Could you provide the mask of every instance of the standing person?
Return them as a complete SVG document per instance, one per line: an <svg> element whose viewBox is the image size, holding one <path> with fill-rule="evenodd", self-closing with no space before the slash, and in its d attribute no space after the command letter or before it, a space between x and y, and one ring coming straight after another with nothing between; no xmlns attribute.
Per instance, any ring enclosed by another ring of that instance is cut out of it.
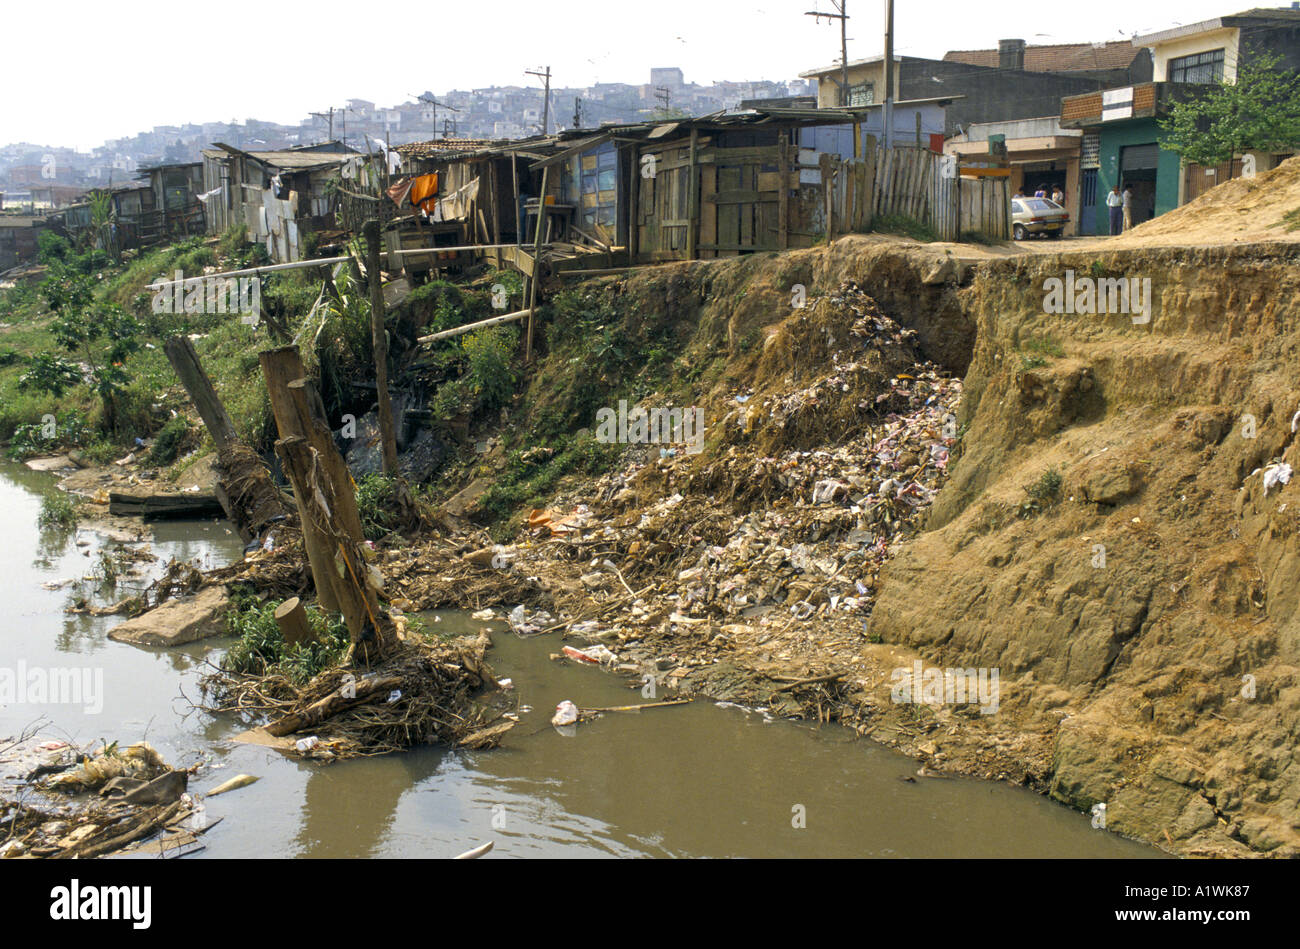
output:
<svg viewBox="0 0 1300 949"><path fill-rule="evenodd" d="M1047 198L1046 186L1041 184L1036 191L1034 196L1037 198Z"/></svg>
<svg viewBox="0 0 1300 949"><path fill-rule="evenodd" d="M1051 197L1052 202L1064 207L1065 197L1063 189L1057 184L1053 189Z"/></svg>
<svg viewBox="0 0 1300 949"><path fill-rule="evenodd" d="M1133 225L1132 206L1133 196L1131 185L1125 187L1122 197L1123 227L1125 231L1132 229Z"/></svg>
<svg viewBox="0 0 1300 949"><path fill-rule="evenodd" d="M1107 193L1106 202L1109 212L1110 236L1116 236L1123 232L1123 210L1124 200L1121 194L1121 185L1117 182L1111 192Z"/></svg>

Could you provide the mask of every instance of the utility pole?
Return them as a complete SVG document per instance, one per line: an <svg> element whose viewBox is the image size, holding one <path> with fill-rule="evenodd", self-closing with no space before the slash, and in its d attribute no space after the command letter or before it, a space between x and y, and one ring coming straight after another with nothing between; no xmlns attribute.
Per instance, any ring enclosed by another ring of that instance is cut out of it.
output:
<svg viewBox="0 0 1300 949"><path fill-rule="evenodd" d="M430 105L432 109L432 126L435 137L438 131L437 120L437 110L440 106L453 112L459 112L460 110L447 104L440 102L432 96L421 95L416 97L417 101ZM445 128L444 130L444 138L446 138Z"/></svg>
<svg viewBox="0 0 1300 949"><path fill-rule="evenodd" d="M883 137L886 150L893 148L894 133L893 124L893 111L895 94L894 79L894 0L885 0L885 15L886 19L884 45L885 93L883 111L884 133Z"/></svg>
<svg viewBox="0 0 1300 949"><path fill-rule="evenodd" d="M847 44L847 23L849 16L846 10L847 0L831 0L838 13L830 13L815 11L808 12L804 15L814 16L819 24L821 18L825 17L829 20L839 20L841 28L841 77L839 82L840 88L840 107L849 107L849 94Z"/></svg>
<svg viewBox="0 0 1300 949"><path fill-rule="evenodd" d="M573 127L576 129L581 127L581 97L575 97L575 103L573 121Z"/></svg>
<svg viewBox="0 0 1300 949"><path fill-rule="evenodd" d="M333 118L334 108L330 107L328 113L310 112L309 114L315 117L327 118L329 130L328 135L328 141L333 141Z"/></svg>
<svg viewBox="0 0 1300 949"><path fill-rule="evenodd" d="M544 79L544 103L542 129L542 135L549 135L550 88L551 72L551 68L547 65L544 72L540 71L525 71L525 74L539 77Z"/></svg>
<svg viewBox="0 0 1300 949"><path fill-rule="evenodd" d="M655 98L659 101L663 103L663 108L665 112L669 111L671 100L671 88L664 86L656 86Z"/></svg>

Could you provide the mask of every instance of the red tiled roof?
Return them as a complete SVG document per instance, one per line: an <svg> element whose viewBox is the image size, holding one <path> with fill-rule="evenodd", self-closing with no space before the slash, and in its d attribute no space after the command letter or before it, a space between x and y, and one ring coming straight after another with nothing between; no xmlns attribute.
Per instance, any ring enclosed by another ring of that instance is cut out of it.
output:
<svg viewBox="0 0 1300 949"><path fill-rule="evenodd" d="M502 144L502 141L466 139L438 139L427 141L395 146L395 150L405 157L412 158L423 158L465 151L473 151Z"/></svg>
<svg viewBox="0 0 1300 949"><path fill-rule="evenodd" d="M1130 41L1124 40L1095 45L1090 43L1035 46L1026 46L1024 70L1034 72L1065 72L1091 70L1122 69L1129 67L1140 52ZM999 66L999 52L996 48L987 50L951 51L944 55L944 61L977 66L994 67Z"/></svg>

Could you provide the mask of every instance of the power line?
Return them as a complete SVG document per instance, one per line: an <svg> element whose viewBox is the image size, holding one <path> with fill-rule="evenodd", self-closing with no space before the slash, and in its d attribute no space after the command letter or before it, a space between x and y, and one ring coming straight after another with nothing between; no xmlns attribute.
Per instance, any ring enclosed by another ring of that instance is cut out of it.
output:
<svg viewBox="0 0 1300 949"><path fill-rule="evenodd" d="M818 11L810 11L804 15L816 17L816 22L820 23L822 17L831 20L839 19L841 28L841 78L839 82L840 90L840 105L844 107L849 105L848 61L847 52L847 23L849 16L846 11L847 0L831 0L838 13L830 13Z"/></svg>

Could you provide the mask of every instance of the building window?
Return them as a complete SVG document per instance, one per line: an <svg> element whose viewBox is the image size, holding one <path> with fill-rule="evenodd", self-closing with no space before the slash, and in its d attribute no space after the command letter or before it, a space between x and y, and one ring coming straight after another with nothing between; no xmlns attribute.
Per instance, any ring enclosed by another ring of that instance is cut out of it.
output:
<svg viewBox="0 0 1300 949"><path fill-rule="evenodd" d="M858 84L850 85L849 92L849 100L848 105L851 107L857 107L871 105L875 103L874 94L874 83L868 82Z"/></svg>
<svg viewBox="0 0 1300 949"><path fill-rule="evenodd" d="M1225 49L1217 50L1171 59L1168 64L1168 81L1175 83L1213 83L1222 81L1224 75Z"/></svg>

